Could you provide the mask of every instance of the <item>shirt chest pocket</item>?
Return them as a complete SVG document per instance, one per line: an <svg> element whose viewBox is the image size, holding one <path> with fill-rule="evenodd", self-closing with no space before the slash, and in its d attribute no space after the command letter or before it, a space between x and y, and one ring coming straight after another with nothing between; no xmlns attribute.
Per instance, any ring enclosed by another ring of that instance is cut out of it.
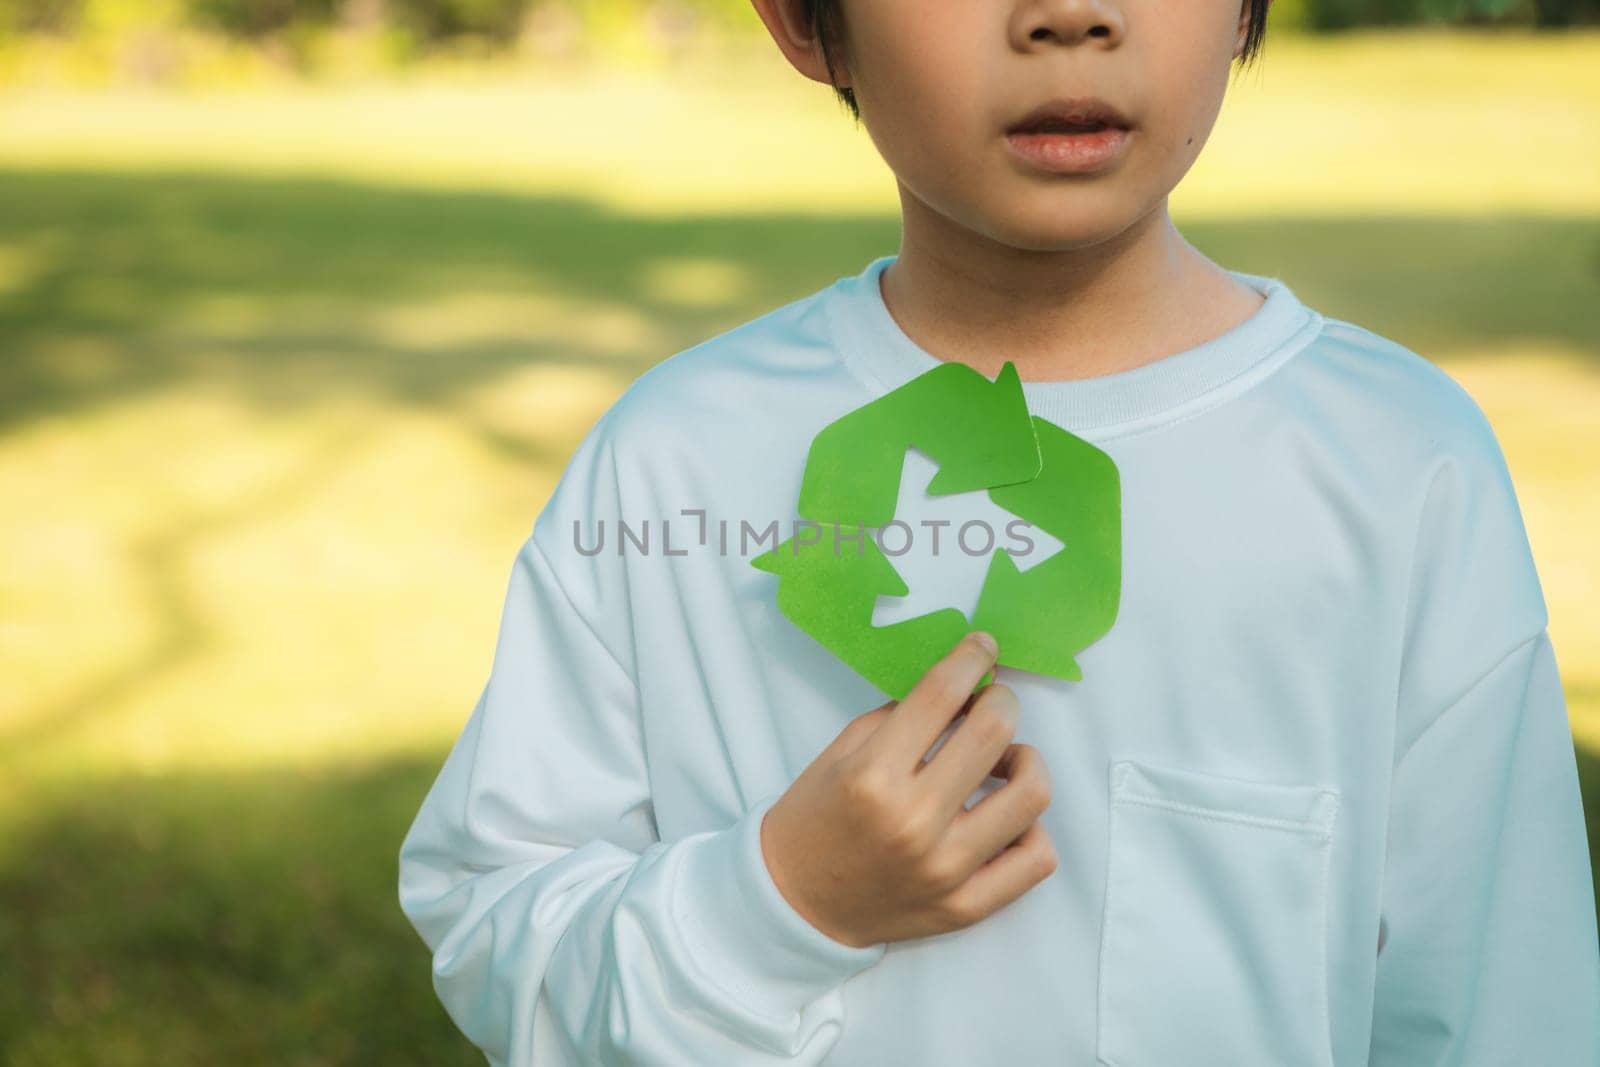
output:
<svg viewBox="0 0 1600 1067"><path fill-rule="evenodd" d="M1328 867L1340 792L1332 787L1254 781L1124 760L1111 766L1108 869L1099 963L1097 1059L1109 1067L1205 1067L1331 1067L1326 975Z"/></svg>

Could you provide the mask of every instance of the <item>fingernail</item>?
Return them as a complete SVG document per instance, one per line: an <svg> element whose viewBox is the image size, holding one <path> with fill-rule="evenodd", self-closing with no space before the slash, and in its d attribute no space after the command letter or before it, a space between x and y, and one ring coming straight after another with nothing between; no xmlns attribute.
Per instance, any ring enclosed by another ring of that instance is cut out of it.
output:
<svg viewBox="0 0 1600 1067"><path fill-rule="evenodd" d="M998 651L998 645L996 639L989 633L985 631L978 630L972 631L971 636L987 650L992 655L997 655Z"/></svg>

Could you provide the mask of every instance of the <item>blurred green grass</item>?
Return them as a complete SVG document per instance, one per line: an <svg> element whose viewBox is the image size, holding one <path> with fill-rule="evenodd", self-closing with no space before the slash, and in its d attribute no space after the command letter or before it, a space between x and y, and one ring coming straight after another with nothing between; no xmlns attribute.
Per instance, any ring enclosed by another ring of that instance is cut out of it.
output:
<svg viewBox="0 0 1600 1067"><path fill-rule="evenodd" d="M0 1063L478 1063L433 1000L424 950L394 904L394 857L402 833L487 674L510 560L583 430L634 377L663 357L827 283L898 244L892 182L822 89L752 60L730 95L725 67L656 81L611 77L556 83L479 81L234 94L12 93L0 108L0 500L0 791ZM1505 445L1540 566L1584 776L1593 855L1600 857L1600 589L1593 545L1600 541L1600 192L1591 181L1600 144L1600 39L1428 35L1269 48L1262 73L1241 79L1202 161L1172 201L1186 236L1220 263L1283 277L1312 305L1395 338L1443 365L1478 397Z"/></svg>

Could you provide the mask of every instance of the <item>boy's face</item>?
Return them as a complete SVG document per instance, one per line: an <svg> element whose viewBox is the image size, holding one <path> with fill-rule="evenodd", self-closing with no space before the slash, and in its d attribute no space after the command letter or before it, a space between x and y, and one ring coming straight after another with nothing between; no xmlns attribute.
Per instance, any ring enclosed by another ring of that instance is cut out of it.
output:
<svg viewBox="0 0 1600 1067"><path fill-rule="evenodd" d="M1249 20L1239 0L841 0L845 53L833 55L839 85L853 88L863 124L902 187L902 192L953 222L1010 246L1045 251L1090 246L1117 234L1158 205L1194 163L1220 110L1233 57L1241 53ZM1018 155L1007 130L1048 100L1097 96L1121 112L1131 126L1113 158L1084 171L1049 170ZM789 60L810 78L828 81L820 49L799 21L799 0L752 0Z"/></svg>

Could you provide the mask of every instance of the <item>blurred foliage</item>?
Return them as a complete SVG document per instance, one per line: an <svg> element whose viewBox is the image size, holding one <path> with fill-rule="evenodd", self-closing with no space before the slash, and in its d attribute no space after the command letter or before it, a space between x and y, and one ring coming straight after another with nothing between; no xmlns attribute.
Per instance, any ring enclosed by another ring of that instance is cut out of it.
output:
<svg viewBox="0 0 1600 1067"><path fill-rule="evenodd" d="M1304 10L1303 26L1315 30L1331 30L1364 26L1394 26L1427 23L1504 23L1521 25L1562 26L1581 21L1594 21L1600 18L1600 0L1305 0L1298 5Z"/></svg>
<svg viewBox="0 0 1600 1067"><path fill-rule="evenodd" d="M285 29L293 24L307 22L322 24L330 22L336 13L335 0L185 0L187 20L198 26L216 29L234 36L253 37Z"/></svg>
<svg viewBox="0 0 1600 1067"><path fill-rule="evenodd" d="M293 27L382 26L403 30L424 43L471 35L502 46L524 33L531 22L559 19L590 33L647 17L687 27L756 23L747 0L0 0L0 34L91 34L135 25L206 29L245 40L288 31ZM1321 30L1361 26L1431 23L1494 23L1561 26L1581 22L1600 22L1600 0L1275 0L1272 24Z"/></svg>
<svg viewBox="0 0 1600 1067"><path fill-rule="evenodd" d="M748 3L737 0L0 0L0 30L12 33L91 34L133 25L201 28L247 39L285 30L296 25L326 26L340 23L355 26L389 25L405 29L428 41L473 34L505 43L521 34L529 21L547 13L590 30L620 21L652 17L696 26L755 21Z"/></svg>
<svg viewBox="0 0 1600 1067"><path fill-rule="evenodd" d="M763 31L748 0L0 0L0 83L155 83L191 87L260 82L286 76L341 77L408 68L423 60L476 63L499 58L540 67L598 60L622 66L651 67ZM1268 41L1288 35L1329 33L1371 26L1561 27L1600 24L1600 0L1274 0Z"/></svg>
<svg viewBox="0 0 1600 1067"><path fill-rule="evenodd" d="M343 74L398 67L422 58L477 60L498 57L581 62L601 57L626 65L679 56L731 31L757 33L760 23L746 0L0 0L0 82L114 82L204 84L260 80L262 73Z"/></svg>

